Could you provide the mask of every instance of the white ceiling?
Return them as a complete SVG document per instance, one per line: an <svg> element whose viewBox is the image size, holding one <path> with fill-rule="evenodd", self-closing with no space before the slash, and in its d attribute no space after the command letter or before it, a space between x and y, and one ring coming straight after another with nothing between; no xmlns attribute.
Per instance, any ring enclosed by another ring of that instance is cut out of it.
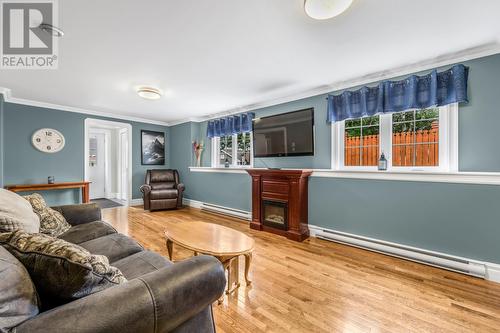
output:
<svg viewBox="0 0 500 333"><path fill-rule="evenodd" d="M199 117L275 100L364 75L407 65L469 48L498 42L500 35L500 0L356 0L347 12L331 20L315 22L303 13L303 0L158 0L83 1L59 0L60 27L66 32L59 45L59 68L55 70L0 70L0 87L11 88L12 97L164 122L171 122L194 117ZM156 85L168 93L160 101L145 101L135 94L134 86Z"/></svg>

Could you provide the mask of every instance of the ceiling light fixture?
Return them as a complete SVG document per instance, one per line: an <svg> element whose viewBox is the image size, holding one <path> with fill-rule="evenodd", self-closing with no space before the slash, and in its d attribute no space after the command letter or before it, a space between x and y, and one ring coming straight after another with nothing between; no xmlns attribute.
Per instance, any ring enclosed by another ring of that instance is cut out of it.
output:
<svg viewBox="0 0 500 333"><path fill-rule="evenodd" d="M149 87L143 86L145 87L139 87L137 90L137 94L141 97L145 99L154 100L160 99L161 98L163 94L161 90L157 88L153 87Z"/></svg>
<svg viewBox="0 0 500 333"><path fill-rule="evenodd" d="M64 31L50 24L46 23L41 23L39 26L40 29L50 34L55 37L60 37L64 36Z"/></svg>
<svg viewBox="0 0 500 333"><path fill-rule="evenodd" d="M312 18L318 20L323 20L332 18L339 15L348 9L352 5L353 0L304 0L304 9L307 15Z"/></svg>

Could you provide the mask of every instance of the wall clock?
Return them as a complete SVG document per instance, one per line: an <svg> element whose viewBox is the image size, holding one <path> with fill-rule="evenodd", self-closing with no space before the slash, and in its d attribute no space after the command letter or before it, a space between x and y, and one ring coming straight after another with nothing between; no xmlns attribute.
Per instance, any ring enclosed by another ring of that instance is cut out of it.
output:
<svg viewBox="0 0 500 333"><path fill-rule="evenodd" d="M65 143L65 139L63 135L58 131L54 129L43 128L38 130L33 134L32 139L32 143L35 148L42 152L49 153L55 153L61 151L64 147Z"/></svg>

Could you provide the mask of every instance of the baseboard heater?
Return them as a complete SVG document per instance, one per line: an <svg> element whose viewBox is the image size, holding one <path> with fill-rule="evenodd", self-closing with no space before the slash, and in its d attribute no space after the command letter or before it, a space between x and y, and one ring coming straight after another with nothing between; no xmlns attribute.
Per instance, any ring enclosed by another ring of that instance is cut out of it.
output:
<svg viewBox="0 0 500 333"><path fill-rule="evenodd" d="M251 215L249 212L241 210L226 207L207 203L202 203L200 207L202 209L201 210L209 212L222 214L247 220L251 220Z"/></svg>
<svg viewBox="0 0 500 333"><path fill-rule="evenodd" d="M469 275L478 277L485 278L486 274L486 268L484 264L473 262L469 260L443 254L402 245L369 238L335 231L322 229L317 227L311 227L313 234L318 238L348 245L380 253L444 269Z"/></svg>

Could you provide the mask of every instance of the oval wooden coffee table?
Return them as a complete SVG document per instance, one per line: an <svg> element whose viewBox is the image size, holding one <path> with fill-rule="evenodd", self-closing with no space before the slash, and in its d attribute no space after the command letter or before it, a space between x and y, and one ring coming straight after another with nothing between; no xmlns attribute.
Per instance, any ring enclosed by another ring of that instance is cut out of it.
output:
<svg viewBox="0 0 500 333"><path fill-rule="evenodd" d="M203 254L211 255L220 260L223 265L224 269L228 271L228 280L226 294L230 293L237 289L240 285L239 280L239 255L245 256L245 278L247 285L251 284L248 274L252 258L252 252L254 248L254 240L243 233L233 229L216 224L201 222L168 222L165 229L166 243L170 260L172 260L173 248L173 243L187 249L193 251L194 255Z"/></svg>

